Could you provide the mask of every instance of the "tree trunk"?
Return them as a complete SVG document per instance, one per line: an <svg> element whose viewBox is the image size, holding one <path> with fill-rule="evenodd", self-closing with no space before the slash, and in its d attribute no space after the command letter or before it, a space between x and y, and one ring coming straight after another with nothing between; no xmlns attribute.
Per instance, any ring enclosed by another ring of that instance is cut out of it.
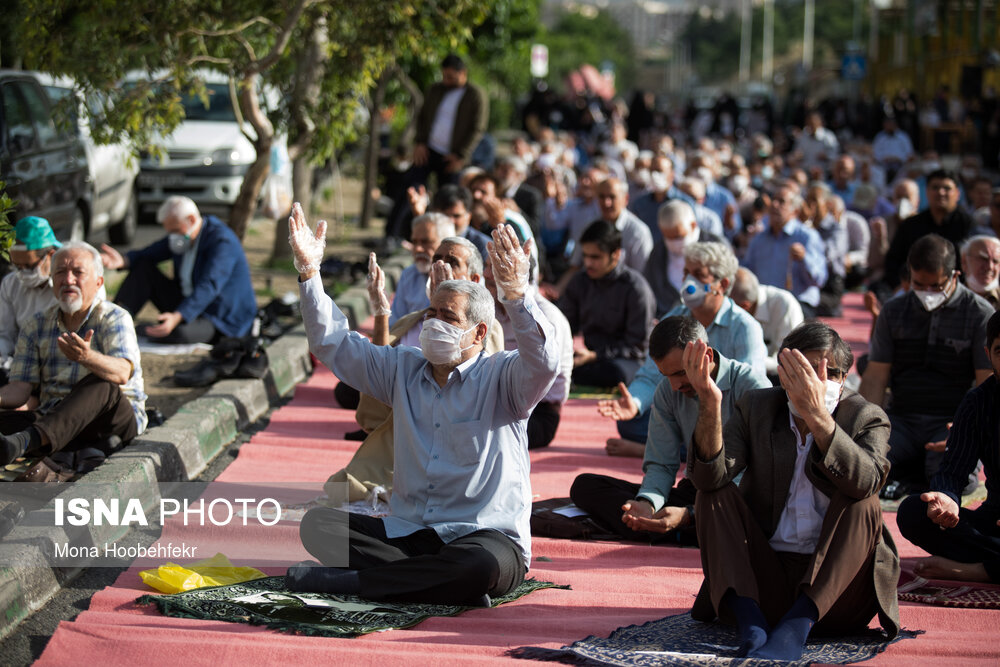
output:
<svg viewBox="0 0 1000 667"><path fill-rule="evenodd" d="M328 42L326 17L321 15L314 20L307 47L298 54L296 76L292 93L291 111L295 140L288 148L289 155L292 165L292 200L302 205L308 219L312 218L312 182L314 170L309 153L310 144L315 132L315 124L311 116L311 101L317 99L321 93L320 85L328 58L326 47ZM292 259L291 249L288 243L288 216L282 215L276 220L275 235L269 264L273 265L285 263Z"/></svg>
<svg viewBox="0 0 1000 667"><path fill-rule="evenodd" d="M240 114L255 128L256 136L253 142L256 152L256 159L250 166L245 176L231 214L229 224L240 240L244 238L255 211L261 190L270 168L271 149L274 141L274 127L260 107L257 88L258 75L249 75L240 80L238 93Z"/></svg>
<svg viewBox="0 0 1000 667"><path fill-rule="evenodd" d="M365 153L365 172L364 185L362 191L363 202L359 225L361 229L368 229L374 211L375 201L372 196L378 169L379 135L381 124L380 112L384 102L385 93L390 77L390 68L387 67L380 76L368 104L369 120L368 142Z"/></svg>

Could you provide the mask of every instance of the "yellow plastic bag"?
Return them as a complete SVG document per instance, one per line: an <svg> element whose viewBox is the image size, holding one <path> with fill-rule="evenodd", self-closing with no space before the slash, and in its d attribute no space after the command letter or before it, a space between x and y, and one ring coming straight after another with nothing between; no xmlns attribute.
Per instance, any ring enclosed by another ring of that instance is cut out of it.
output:
<svg viewBox="0 0 1000 667"><path fill-rule="evenodd" d="M162 593L177 593L198 588L239 583L266 577L264 573L252 567L235 567L224 554L218 552L215 556L184 566L172 563L168 563L155 569L141 571L139 575L146 584Z"/></svg>

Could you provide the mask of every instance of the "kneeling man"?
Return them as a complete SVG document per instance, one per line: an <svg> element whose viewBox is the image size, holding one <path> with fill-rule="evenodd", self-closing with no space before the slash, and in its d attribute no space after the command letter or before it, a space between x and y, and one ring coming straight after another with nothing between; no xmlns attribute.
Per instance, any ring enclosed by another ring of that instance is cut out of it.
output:
<svg viewBox="0 0 1000 667"><path fill-rule="evenodd" d="M699 397L699 414L689 475L698 491L695 503L705 582L691 615L698 620L735 620L740 634L740 655L768 659L800 659L807 636L815 623L826 633L852 633L865 629L875 613L891 638L899 629L896 587L899 571L898 554L882 519L878 493L886 480L889 424L883 410L842 385L854 359L848 346L830 326L820 322L808 322L791 331L782 343L779 364L780 387L750 391L742 397L724 429L721 418L722 393L711 378L702 342L689 344L685 353L686 374ZM739 489L731 480L743 471Z"/></svg>
<svg viewBox="0 0 1000 667"><path fill-rule="evenodd" d="M348 564L348 569L305 563L290 568L285 580L292 590L357 594L373 600L389 599L448 604L489 604L488 597L506 594L521 584L530 560L530 490L526 424L532 409L546 393L558 373L559 356L554 332L528 289L528 247L523 250L509 226L494 230L490 253L494 278L517 341L517 351L485 355L482 348L493 320L494 300L483 286L466 281L444 281L433 295L420 336L420 350L407 346L377 346L349 329L348 321L325 293L318 274L326 228L322 221L313 236L297 203L290 221L290 238L301 283L303 317L312 353L344 381L394 408L394 484L389 516L382 519L323 508L309 510L299 529L304 547L326 565Z"/></svg>
<svg viewBox="0 0 1000 667"><path fill-rule="evenodd" d="M145 398L138 347L133 323L128 311L97 296L103 282L103 267L98 250L83 242L69 242L55 252L52 262L52 281L57 304L35 315L20 332L15 349L9 384L0 389L0 451L0 464L6 464L25 454L46 454L78 446L99 447L104 454L142 432L147 422L144 406ZM27 402L34 392L39 394L38 410L15 410Z"/></svg>

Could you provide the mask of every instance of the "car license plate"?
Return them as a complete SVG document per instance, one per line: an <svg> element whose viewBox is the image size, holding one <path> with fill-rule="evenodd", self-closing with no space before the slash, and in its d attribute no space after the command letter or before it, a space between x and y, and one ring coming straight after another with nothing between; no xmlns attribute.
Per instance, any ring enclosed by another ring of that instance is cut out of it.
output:
<svg viewBox="0 0 1000 667"><path fill-rule="evenodd" d="M151 174L143 173L139 175L139 181L140 185L150 187L158 187L173 186L182 184L184 180L183 175L173 174Z"/></svg>

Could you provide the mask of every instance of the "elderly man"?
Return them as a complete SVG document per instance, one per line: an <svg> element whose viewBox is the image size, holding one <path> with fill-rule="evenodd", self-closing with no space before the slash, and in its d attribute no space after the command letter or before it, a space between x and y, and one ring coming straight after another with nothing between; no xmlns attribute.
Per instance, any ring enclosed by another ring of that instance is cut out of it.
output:
<svg viewBox="0 0 1000 667"><path fill-rule="evenodd" d="M760 284L756 276L746 268L742 267L737 272L730 295L735 304L753 316L761 326L768 355L765 364L767 376L777 382L778 356L781 341L804 320L801 307L792 294L780 288Z"/></svg>
<svg viewBox="0 0 1000 667"><path fill-rule="evenodd" d="M575 352L573 381L579 385L614 386L621 382L630 382L645 358L648 335L652 325L655 303L651 290L642 276L624 263L621 232L607 221L596 221L580 237L584 272L574 274L557 304L568 320L574 334L581 333L585 347Z"/></svg>
<svg viewBox="0 0 1000 667"><path fill-rule="evenodd" d="M706 329L711 346L729 359L748 364L763 380L766 373L766 349L760 324L748 313L735 305L729 295L739 265L729 245L718 242L693 244L685 249L685 278L681 291L681 302L665 316L692 316ZM598 406L601 414L616 419L620 438L610 438L605 447L610 455L642 456L648 428L649 412L656 388L662 379L654 361L647 358L629 386L619 385L621 399L601 401Z"/></svg>
<svg viewBox="0 0 1000 667"><path fill-rule="evenodd" d="M751 239L742 263L756 275L761 283L789 290L799 300L806 318L814 317L820 298L820 288L827 280L826 258L823 241L817 232L803 224L796 216L802 205L802 199L795 182L785 181L779 184L770 200L768 228Z"/></svg>
<svg viewBox="0 0 1000 667"><path fill-rule="evenodd" d="M392 407L377 400L369 395L360 394L353 404L361 430L347 434L348 438L363 441L348 464L329 478L328 483L347 483L349 501L366 499L374 488L381 487L387 496L393 488L393 443L394 425ZM389 301L384 289L384 274L376 261L374 253L370 256L368 285L369 299L373 320L372 342L376 345L406 345L419 348L421 331L428 311L425 307L403 315L391 327L388 323ZM484 266L480 255L469 240L459 237L450 237L442 240L435 252L429 279L429 292L433 293L438 285L445 280L467 280L477 283L483 283ZM501 327L495 323L490 329L484 347L486 354L492 354L504 349L504 335ZM342 407L346 407L338 392L337 397ZM345 385L341 382L337 389Z"/></svg>
<svg viewBox="0 0 1000 667"><path fill-rule="evenodd" d="M889 422L881 409L842 385L853 362L849 346L826 323L808 322L793 331L782 344L779 371L781 387L746 392L723 427L721 389L711 377L703 342L690 344L684 354L685 373L698 398L699 409L688 473L697 490L695 508L705 581L691 615L705 622L717 617L737 624L740 641L738 656L797 661L813 626L827 634L853 634L864 630L877 612L882 628L893 638L899 630L896 590L900 563L890 534L883 522L877 493L887 478ZM738 489L732 480L743 473Z"/></svg>
<svg viewBox="0 0 1000 667"><path fill-rule="evenodd" d="M807 114L805 126L797 138L794 147L794 151L800 154L802 167L808 169L814 167L826 168L829 162L835 158L840 152L839 142L835 134L824 126L821 114L815 110Z"/></svg>
<svg viewBox="0 0 1000 667"><path fill-rule="evenodd" d="M52 290L51 271L51 257L62 244L55 238L47 219L30 216L21 219L16 223L14 244L10 249L10 259L15 271L5 276L0 284L0 370L1 384L6 384L13 359L13 354L19 334L36 314L55 304L57 300Z"/></svg>
<svg viewBox="0 0 1000 667"><path fill-rule="evenodd" d="M679 189L693 201L693 207L698 226L703 230L718 237L724 236L723 223L721 217L714 211L705 206L706 190L705 181L696 176L688 176L679 183Z"/></svg>
<svg viewBox="0 0 1000 667"><path fill-rule="evenodd" d="M832 193L842 198L846 206L852 206L855 191L858 186L857 182L855 181L856 169L854 158L849 155L841 155L834 162L831 172L831 176L829 187Z"/></svg>
<svg viewBox="0 0 1000 667"><path fill-rule="evenodd" d="M954 247L951 242L934 233L918 239L911 248L908 260L911 290L885 302L875 323L870 345L869 362L864 372L859 391L869 401L882 405L887 387L892 390L892 402L888 412L892 427L889 457L893 482L883 492L888 497L899 497L911 488L923 489L937 471L943 458L949 423L970 387L980 384L991 374L991 366L985 351L985 325L993 310L989 304L959 282Z"/></svg>
<svg viewBox="0 0 1000 667"><path fill-rule="evenodd" d="M692 531L684 535L673 531L691 526L694 520L693 487L683 481L674 487L677 470L694 432L698 411L697 397L686 378L682 357L686 344L701 340L708 344L708 335L702 325L691 316L671 316L660 321L650 335L650 356L661 377L652 401L649 434L643 454L643 479L640 485L608 476L587 473L577 476L569 493L575 504L586 511L607 530L629 540L694 542ZM769 386L763 378L747 364L731 360L710 347L705 350L710 357L711 373L723 393L723 418L728 417L736 402L746 391Z"/></svg>
<svg viewBox="0 0 1000 667"><path fill-rule="evenodd" d="M354 593L373 600L391 599L448 604L489 604L489 597L506 594L521 584L530 560L530 518L531 498L525 424L533 407L544 395L557 374L558 358L552 329L528 290L528 256L507 226L494 232L491 253L493 273L518 340L518 351L484 355L483 346L493 319L494 302L486 288L467 281L445 281L434 294L421 336L421 348L377 346L349 329L347 320L323 290L318 274L326 234L322 221L313 236L297 203L290 221L290 237L300 277L304 320L312 352L338 375L385 403L395 405L395 476L389 516L382 519L320 507L307 512L299 529L305 548L327 565L347 565L349 569L303 564L290 568L285 579L291 590Z"/></svg>
<svg viewBox="0 0 1000 667"><path fill-rule="evenodd" d="M150 300L159 311L158 324L144 328L145 335L164 343L210 343L224 336L239 337L249 334L257 313L257 305L246 257L239 239L222 221L212 215L202 216L194 202L186 197L175 196L167 199L158 210L157 219L169 235L143 249L130 251L124 255L107 245L102 245L101 258L106 269L128 269L128 274L120 288L115 301L134 317ZM173 278L166 278L156 265L167 260L173 261Z"/></svg>
<svg viewBox="0 0 1000 667"><path fill-rule="evenodd" d="M822 316L841 316L841 300L845 290L846 270L846 257L849 250L849 241L846 225L830 211L830 200L832 196L829 186L821 182L812 182L808 188L803 207L802 219L817 231L823 241L827 265L827 281L821 286L820 302L815 314Z"/></svg>
<svg viewBox="0 0 1000 667"><path fill-rule="evenodd" d="M891 182L902 165L912 158L915 153L910 137L900 129L895 115L890 114L883 119L883 129L874 138L872 145L873 156L877 163L885 169L887 180Z"/></svg>
<svg viewBox="0 0 1000 667"><path fill-rule="evenodd" d="M434 253L443 238L456 236L456 227L449 217L440 213L427 213L413 220L411 237L413 264L402 271L394 294L389 321L390 326L405 314L425 308L429 305L429 297L427 293L427 283Z"/></svg>
<svg viewBox="0 0 1000 667"><path fill-rule="evenodd" d="M23 455L39 455L93 446L108 454L143 431L147 423L140 358L132 319L125 310L97 296L104 280L100 255L94 248L80 241L64 244L52 257L52 283L57 302L28 321L18 338L9 384L0 389L0 450L0 464L6 464ZM30 481L58 481L57 468L45 460L31 471ZM19 410L36 391L40 396L37 410Z"/></svg>
<svg viewBox="0 0 1000 667"><path fill-rule="evenodd" d="M680 303L680 291L685 277L684 270L684 250L696 242L723 242L723 239L710 233L699 227L692 206L685 201L671 200L662 205L658 212L658 236L662 242L655 244L643 273L653 292L656 299L656 314L665 314Z"/></svg>
<svg viewBox="0 0 1000 667"><path fill-rule="evenodd" d="M914 570L921 576L938 579L952 579L1000 583L1000 449L1000 420L998 382L1000 378L1000 312L992 314L986 328L987 353L992 367L992 375L966 395L955 414L944 459L927 493L905 499L898 509L897 522L903 536L933 555L918 562ZM987 498L979 508L972 510L961 507L961 494L970 474L974 474L978 461L982 461L986 476Z"/></svg>
<svg viewBox="0 0 1000 667"><path fill-rule="evenodd" d="M962 272L965 278L966 286L976 294L984 298L996 309L1000 306L1000 286L997 281L1000 276L1000 239L991 236L982 235L973 237L963 244L961 251L961 262Z"/></svg>

